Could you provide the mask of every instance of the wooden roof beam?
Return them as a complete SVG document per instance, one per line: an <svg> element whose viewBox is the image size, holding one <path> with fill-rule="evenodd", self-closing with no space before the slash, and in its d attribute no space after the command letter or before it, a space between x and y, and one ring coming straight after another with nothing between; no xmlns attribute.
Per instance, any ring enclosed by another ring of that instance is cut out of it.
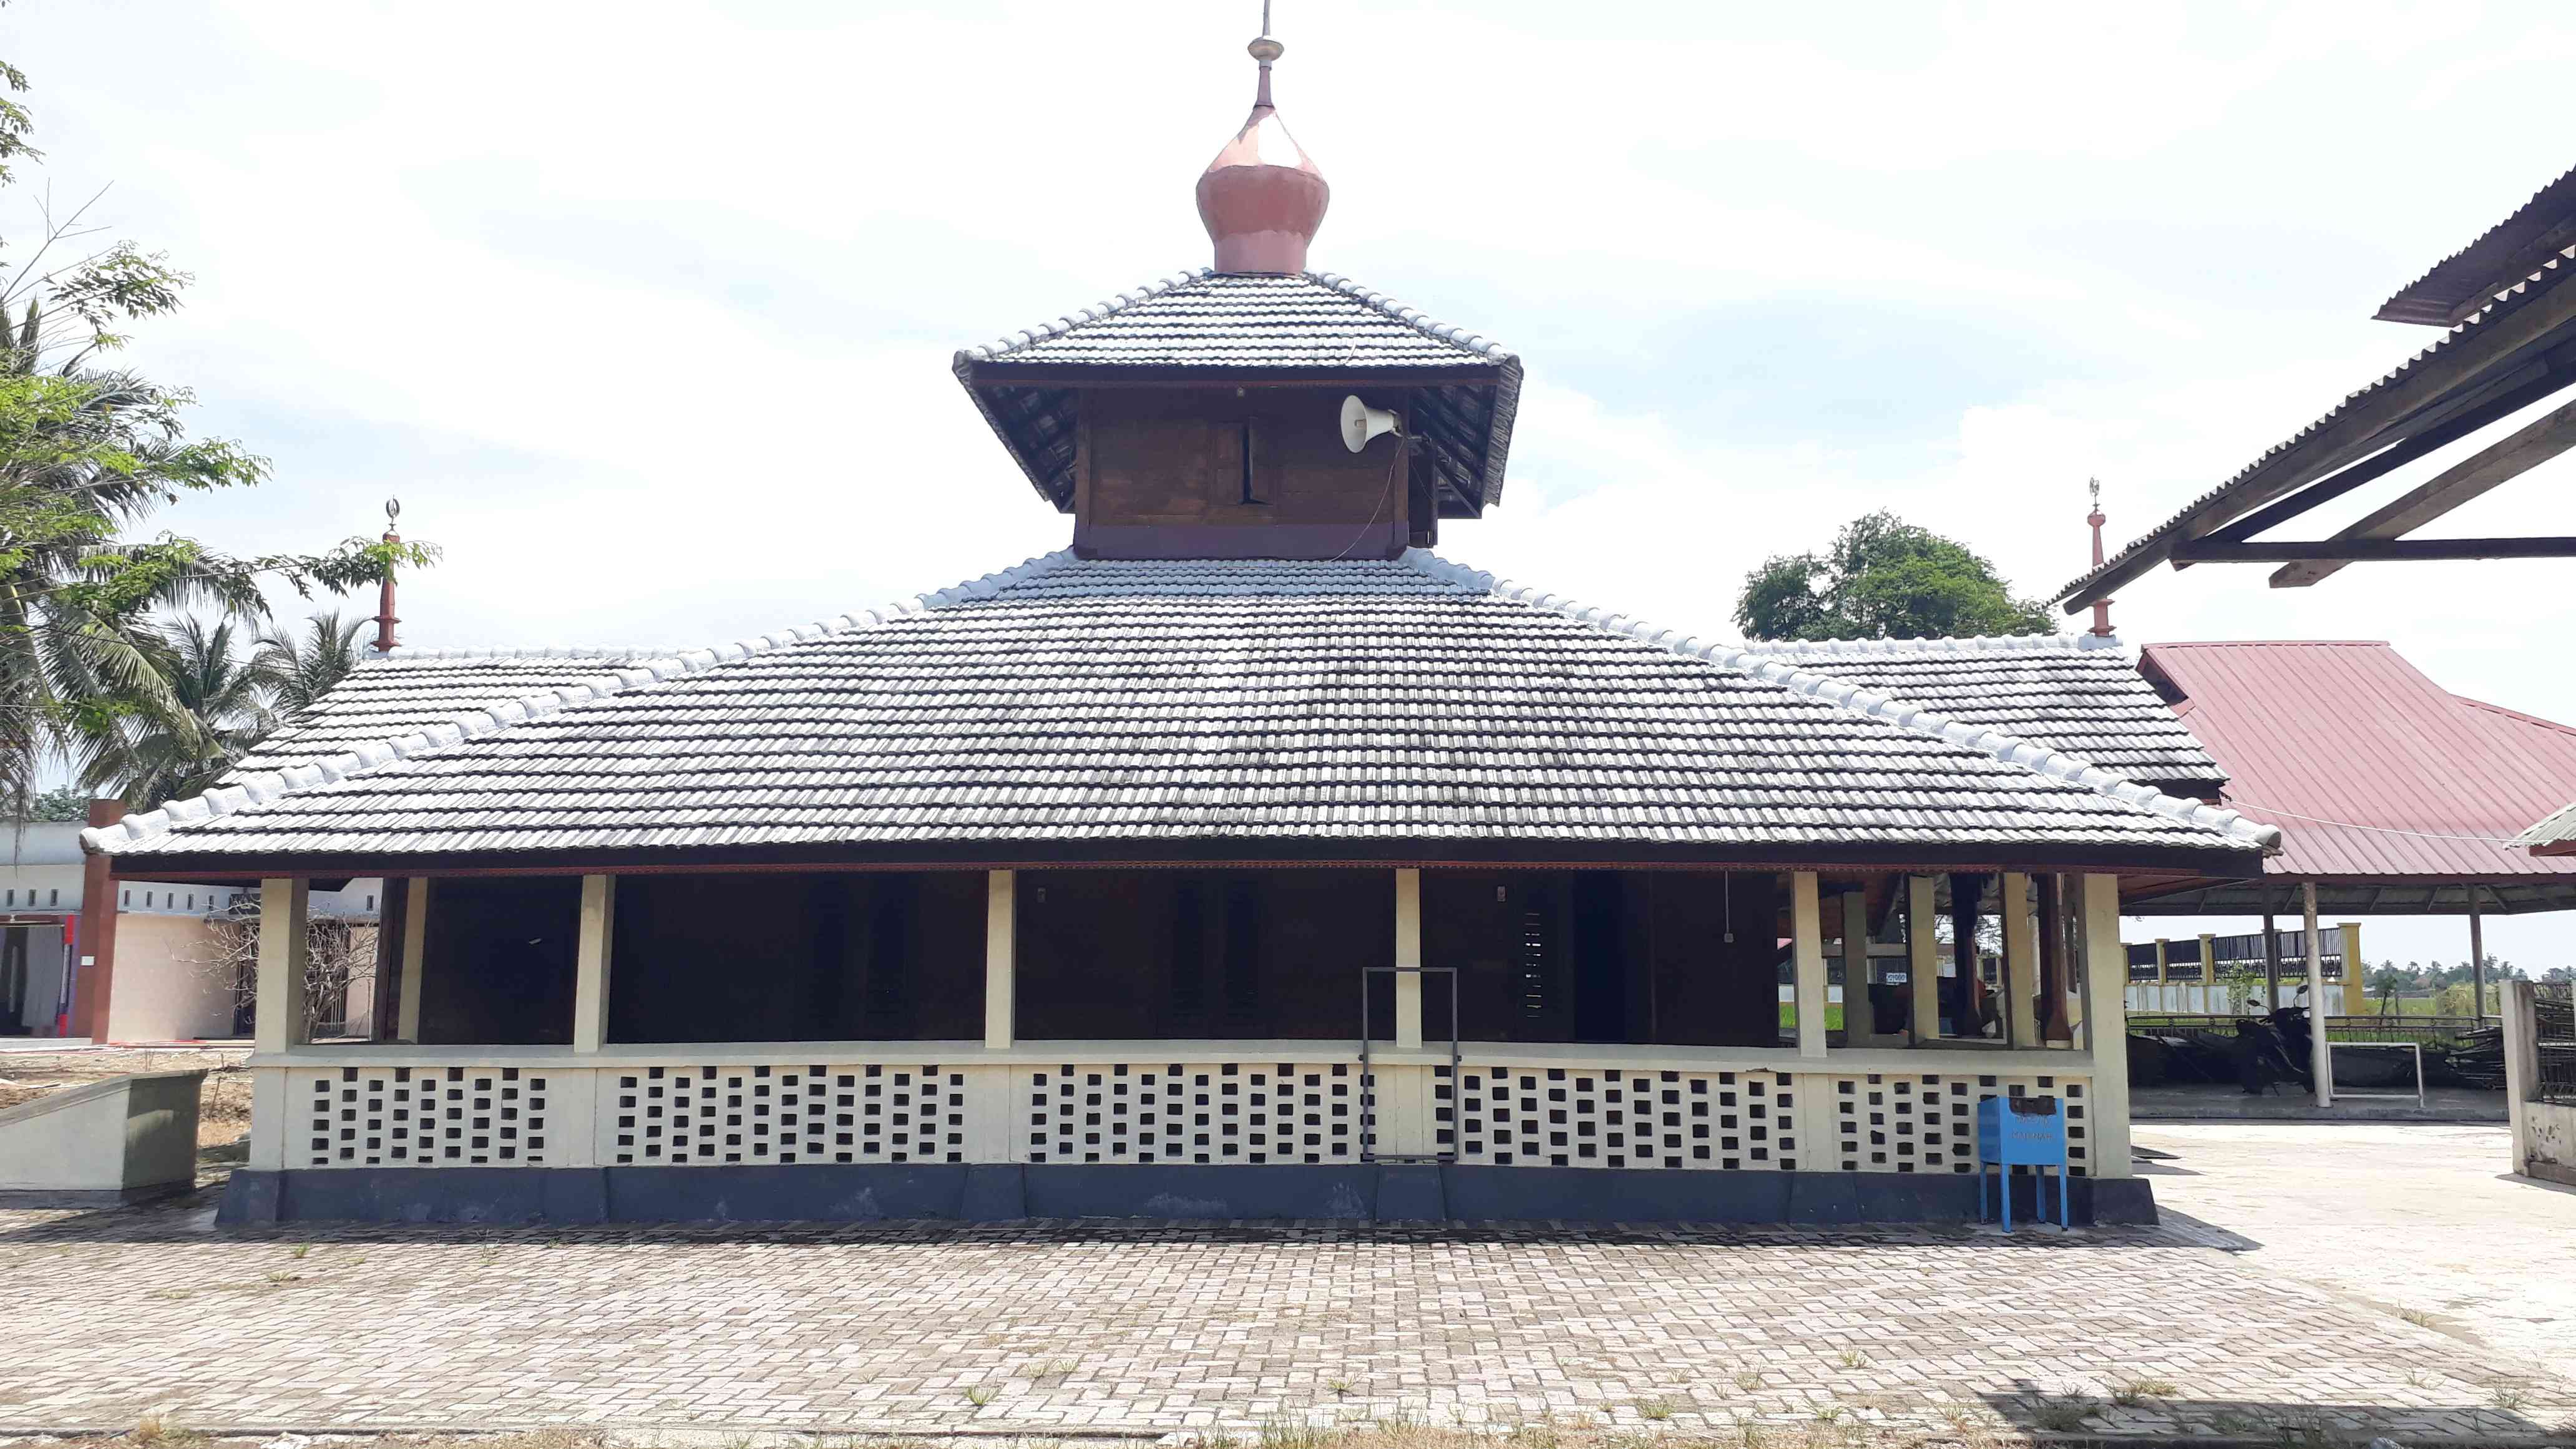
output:
<svg viewBox="0 0 2576 1449"><path fill-rule="evenodd" d="M2204 539L2177 546L2177 556L2203 562L2282 562L2298 567L2318 567L2329 573L2350 562L2576 557L2576 537L2556 536L2507 538L2376 539L2338 537L2326 540L2230 542ZM2276 575L2274 587L2293 587L2281 583Z"/></svg>
<svg viewBox="0 0 2576 1449"><path fill-rule="evenodd" d="M2562 362L2484 401L2217 530L2204 535L2202 540L2238 544L2284 521L2300 515L2444 447L2576 383L2576 362ZM2174 561L2177 569L2193 561L2187 545L2177 547Z"/></svg>
<svg viewBox="0 0 2576 1449"><path fill-rule="evenodd" d="M2567 403L2482 450L2337 533L2331 541L2353 548L2373 541L2396 540L2480 496L2504 482L2576 445L2576 403ZM2273 574L2269 582L2273 588L2308 587L2335 573L2346 563L2374 556L2367 551L2339 557L2328 553L2290 563ZM2412 557L2558 557L2565 553L2545 551L2529 553L2415 553ZM2514 540L2444 540L2423 542L2448 544L2509 543Z"/></svg>
<svg viewBox="0 0 2576 1449"><path fill-rule="evenodd" d="M2446 347L2413 361L2394 382L2367 391L2361 399L2254 465L2234 486L2157 530L2167 544L2137 548L2058 600L2064 613L2075 614L2173 557L2171 544L2206 534L2384 446L2384 435L2527 359L2532 348L2549 346L2557 329L2576 320L2576 275L2557 279L2522 305L2473 324Z"/></svg>

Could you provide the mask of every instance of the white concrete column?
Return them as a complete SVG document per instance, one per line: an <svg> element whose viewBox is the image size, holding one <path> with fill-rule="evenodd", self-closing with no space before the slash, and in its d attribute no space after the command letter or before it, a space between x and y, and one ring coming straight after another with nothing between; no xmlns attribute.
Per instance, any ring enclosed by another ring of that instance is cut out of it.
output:
<svg viewBox="0 0 2576 1449"><path fill-rule="evenodd" d="M2090 873L2081 878L2080 930L2083 953L2087 1002L2085 1043L2092 1062L2087 1138L2092 1174L2101 1177L2132 1176L2130 1108L2124 1002L2128 971L2127 952L2121 939L2117 877Z"/></svg>
<svg viewBox="0 0 2576 1449"><path fill-rule="evenodd" d="M252 1110L245 1165L251 1171L279 1171L285 1168L286 1117L289 1098L287 1069L283 1067L258 1067L249 1069L252 1091Z"/></svg>
<svg viewBox="0 0 2576 1449"><path fill-rule="evenodd" d="M402 966L396 1035L400 1041L419 1043L425 955L426 930L433 882L427 877L408 878L403 940L400 944Z"/></svg>
<svg viewBox="0 0 2576 1449"><path fill-rule="evenodd" d="M572 1046L576 1053L597 1053L604 1043L608 1019L614 933L614 916L617 881L614 876L598 874L582 876L577 932L576 984Z"/></svg>
<svg viewBox="0 0 2576 1449"><path fill-rule="evenodd" d="M1939 953L1935 930L1936 902L1934 877L1906 876L1908 968L1913 1039L1917 1043L1932 1042L1939 1038Z"/></svg>
<svg viewBox="0 0 2576 1449"><path fill-rule="evenodd" d="M2030 898L2030 878L2026 873L2002 873L1998 905L2002 932L2005 1009L2010 1044L2016 1048L2035 1049L2041 1046L2036 1010L2038 929Z"/></svg>
<svg viewBox="0 0 2576 1449"><path fill-rule="evenodd" d="M2302 883L2313 1081L2317 1105L2330 1106L2333 1100L2331 1052L2325 1027L2325 1003L2316 891L2312 880Z"/></svg>
<svg viewBox="0 0 2576 1449"><path fill-rule="evenodd" d="M1422 933L1419 868L1399 868L1396 873L1394 965L1399 969L1394 978L1394 1044L1398 1049L1422 1047L1424 1039L1424 1012L1422 966Z"/></svg>
<svg viewBox="0 0 2576 1449"><path fill-rule="evenodd" d="M2532 1156L2533 1116L2527 1105L2537 1097L2539 1074L2535 987L2530 981L2507 979L2500 994L2501 1021L2511 1159L2510 1171L2525 1175Z"/></svg>
<svg viewBox="0 0 2576 1449"><path fill-rule="evenodd" d="M985 968L985 1046L989 1049L1010 1049L1015 1041L1016 871L995 870L987 872L987 914Z"/></svg>
<svg viewBox="0 0 2576 1449"><path fill-rule="evenodd" d="M1793 872L1792 909L1794 991L1798 1052L1801 1057L1824 1058L1827 1054L1827 975L1823 947L1819 882L1815 872Z"/></svg>
<svg viewBox="0 0 2576 1449"><path fill-rule="evenodd" d="M309 881L301 878L264 878L261 883L261 911L255 991L254 1050L262 1054L283 1052L309 1041L306 1004L309 945Z"/></svg>

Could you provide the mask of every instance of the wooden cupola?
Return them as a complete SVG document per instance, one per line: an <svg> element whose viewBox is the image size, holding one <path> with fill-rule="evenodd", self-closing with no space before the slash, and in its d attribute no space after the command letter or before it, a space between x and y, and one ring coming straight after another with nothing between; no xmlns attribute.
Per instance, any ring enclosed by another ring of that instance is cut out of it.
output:
<svg viewBox="0 0 2576 1449"><path fill-rule="evenodd" d="M1260 75L1252 113L1198 179L1195 199L1215 250L1214 263L954 357L955 373L1043 498L1075 516L1074 549L1083 556L1141 558L1383 558L1435 542L1440 519L1477 517L1499 499L1521 379L1521 362L1503 348L1305 262L1331 196L1320 170L1289 135L1271 99L1271 67L1284 48L1266 36L1250 45ZM1350 395L1396 416L1397 430L1354 451L1344 444L1340 413Z"/></svg>

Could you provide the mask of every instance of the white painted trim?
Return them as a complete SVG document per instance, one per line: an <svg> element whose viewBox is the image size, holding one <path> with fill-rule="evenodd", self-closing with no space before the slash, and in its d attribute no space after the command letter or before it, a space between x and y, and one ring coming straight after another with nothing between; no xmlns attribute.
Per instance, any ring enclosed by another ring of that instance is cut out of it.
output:
<svg viewBox="0 0 2576 1449"><path fill-rule="evenodd" d="M305 991L309 952L308 926L309 881L302 878L264 878L261 882L261 904L254 1011L254 1050L262 1054L283 1054L309 1040L305 1018Z"/></svg>
<svg viewBox="0 0 2576 1449"><path fill-rule="evenodd" d="M2090 1171L2099 1177L2131 1176L2131 1105L2126 1052L2125 995L2128 979L2127 949L2121 938L2117 876L2087 873L2079 878L2081 939L2083 943L2086 998L2085 1071L2089 1074L2091 1103L2087 1113ZM2062 1051L2033 1055L2066 1056Z"/></svg>
<svg viewBox="0 0 2576 1449"><path fill-rule="evenodd" d="M1015 1044L1016 917L1016 873L1011 870L987 871L984 1048L989 1051L1009 1051Z"/></svg>
<svg viewBox="0 0 2576 1449"><path fill-rule="evenodd" d="M430 878L415 876L406 881L407 896L401 952L400 1000L396 1035L404 1042L419 1041L426 960L425 945L433 882Z"/></svg>
<svg viewBox="0 0 2576 1449"><path fill-rule="evenodd" d="M1929 876L1916 875L1905 877L1907 921L1907 954L1913 1038L1916 1043L1931 1043L1939 1038L1939 955L1935 918L1937 911L1935 880Z"/></svg>
<svg viewBox="0 0 2576 1449"><path fill-rule="evenodd" d="M1827 1027L1828 985L1821 930L1821 907L1817 873L1801 871L1792 873L1792 917L1793 973L1798 1056L1812 1061L1828 1056Z"/></svg>
<svg viewBox="0 0 2576 1449"><path fill-rule="evenodd" d="M576 975L572 1049L578 1054L597 1054L605 1044L610 1000L617 877L609 875L597 874L582 876L577 920Z"/></svg>
<svg viewBox="0 0 2576 1449"><path fill-rule="evenodd" d="M1417 868L1396 869L1394 965L1400 970L1394 978L1394 1043L1398 1050L1420 1049L1424 1044L1424 1004L1423 979L1418 970L1422 965L1421 871Z"/></svg>
<svg viewBox="0 0 2576 1449"><path fill-rule="evenodd" d="M596 1055L576 1054L567 1046L411 1046L370 1042L300 1048L290 1057L253 1056L249 1065L310 1067L359 1065L436 1067L486 1064L521 1068L630 1067L857 1061L964 1068L1034 1064L1129 1064L1339 1061L1357 1063L1357 1043L1349 1040L1024 1040L1007 1050L987 1049L975 1040L648 1044L612 1044ZM1821 1058L1804 1057L1793 1048L1465 1042L1460 1051L1468 1065L1704 1071L2087 1074L2088 1054L2066 1050L2015 1051L1959 1045L1905 1049L1834 1049ZM1450 1056L1445 1041L1410 1052L1374 1047L1371 1060L1391 1065L1445 1066Z"/></svg>

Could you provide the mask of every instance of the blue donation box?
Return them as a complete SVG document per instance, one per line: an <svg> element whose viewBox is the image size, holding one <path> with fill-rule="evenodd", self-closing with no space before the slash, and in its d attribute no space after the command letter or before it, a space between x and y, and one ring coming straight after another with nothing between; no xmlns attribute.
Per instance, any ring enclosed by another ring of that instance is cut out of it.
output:
<svg viewBox="0 0 2576 1449"><path fill-rule="evenodd" d="M1978 1167L1981 1222L1985 1215L1987 1166L1996 1168L2001 1226L2011 1230L2011 1168L2018 1165L2036 1168L2056 1167L2061 1227L2071 1225L2067 1168L2067 1134L2062 1103L2055 1096L1989 1096L1978 1104ZM2044 1192L2035 1185L2035 1204L2044 1215Z"/></svg>

